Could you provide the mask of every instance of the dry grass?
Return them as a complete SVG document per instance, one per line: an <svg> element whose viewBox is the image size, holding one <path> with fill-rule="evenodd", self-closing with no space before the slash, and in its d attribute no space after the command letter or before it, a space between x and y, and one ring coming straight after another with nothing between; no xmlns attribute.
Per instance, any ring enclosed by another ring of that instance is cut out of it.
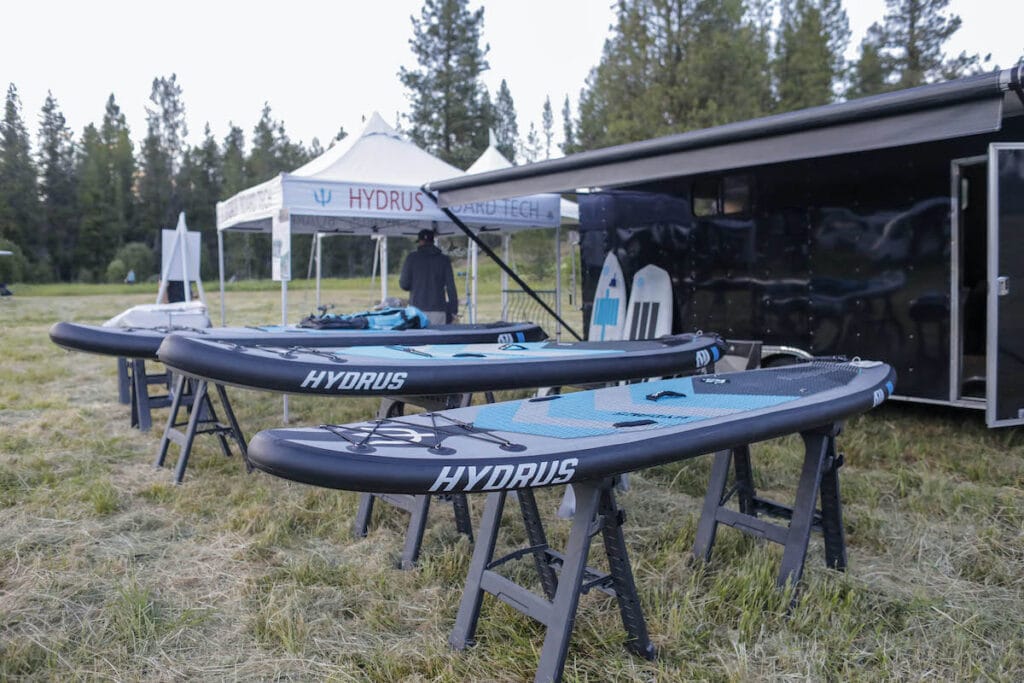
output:
<svg viewBox="0 0 1024 683"><path fill-rule="evenodd" d="M128 408L117 404L113 359L59 351L45 337L54 320L101 320L150 295L109 295L13 298L0 304L0 620L0 680L258 680L411 681L520 680L531 678L542 636L540 627L494 600L485 600L476 649L452 653L447 644L471 550L443 506L437 506L425 540L421 567L408 573L394 569L404 530L404 516L390 510L379 514L368 538L352 537L357 496L246 474L236 458L224 459L212 439L198 441L184 486L171 486L169 471L151 468L161 432L142 433L128 428ZM802 599L789 617L785 597L772 588L779 551L724 530L709 566L687 561L710 459L699 459L640 473L620 502L628 510L627 539L659 660L650 664L625 653L617 609L605 596L583 598L565 674L568 680L1023 680L1024 674L1024 447L1021 430L986 431L978 414L892 404L848 425L839 445L846 454L843 482L851 566L845 575L823 569L820 545L812 545ZM759 489L786 500L800 465L793 439L755 448ZM374 412L373 400L291 400L293 423L356 420ZM246 434L280 423L279 397L229 389ZM269 291L231 295L231 323L263 322L278 315L279 294ZM565 539L567 524L551 518L549 532L555 542ZM542 510L554 512L557 491L540 495ZM293 295L295 310L313 306L304 292ZM363 285L339 296L359 302ZM522 533L511 523L507 543ZM529 577L528 563L511 570Z"/></svg>

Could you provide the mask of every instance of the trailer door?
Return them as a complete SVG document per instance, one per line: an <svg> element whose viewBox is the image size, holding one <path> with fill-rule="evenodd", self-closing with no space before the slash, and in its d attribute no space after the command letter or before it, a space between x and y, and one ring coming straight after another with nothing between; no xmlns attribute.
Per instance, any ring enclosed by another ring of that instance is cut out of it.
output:
<svg viewBox="0 0 1024 683"><path fill-rule="evenodd" d="M990 427L1024 424L1024 143L997 143L989 146L988 251L988 307L986 421Z"/></svg>

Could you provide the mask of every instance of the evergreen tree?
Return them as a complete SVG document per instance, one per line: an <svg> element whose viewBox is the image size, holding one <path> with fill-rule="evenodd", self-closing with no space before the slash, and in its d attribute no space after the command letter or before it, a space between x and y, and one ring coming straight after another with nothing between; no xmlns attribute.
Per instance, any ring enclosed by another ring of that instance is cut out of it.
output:
<svg viewBox="0 0 1024 683"><path fill-rule="evenodd" d="M569 96L565 95L562 111L563 123L563 141L561 145L561 150L563 154L570 154L578 151L575 137L575 133Z"/></svg>
<svg viewBox="0 0 1024 683"><path fill-rule="evenodd" d="M964 52L953 58L947 58L942 47L962 26L959 15L947 15L948 0L886 0L887 12L876 33L886 75L885 82L898 89L913 87L928 83L956 78L980 68L982 61L978 55L968 55Z"/></svg>
<svg viewBox="0 0 1024 683"><path fill-rule="evenodd" d="M261 116L253 130L253 139L251 151L246 161L246 175L252 184L264 182L283 170L276 159L275 146L275 132L276 124L272 117L269 103L265 102L262 110Z"/></svg>
<svg viewBox="0 0 1024 683"><path fill-rule="evenodd" d="M521 163L532 163L540 159L542 151L542 144L539 135L533 122L531 121L527 135L520 147L520 153L519 155Z"/></svg>
<svg viewBox="0 0 1024 683"><path fill-rule="evenodd" d="M311 158L301 143L292 143L286 132L284 123L274 120L269 103L265 103L260 118L253 130L253 147L246 163L246 175L251 183L263 182L282 172L290 171L306 163Z"/></svg>
<svg viewBox="0 0 1024 683"><path fill-rule="evenodd" d="M580 98L575 135L578 149L587 149L751 118L768 112L772 106L769 63L763 3L745 3L741 0L620 0L614 32L606 41L601 61L589 76Z"/></svg>
<svg viewBox="0 0 1024 683"><path fill-rule="evenodd" d="M245 146L244 133L241 128L229 122L229 133L225 136L221 149L221 155L222 165L220 174L222 185L219 199L224 200L249 186L245 168Z"/></svg>
<svg viewBox="0 0 1024 683"><path fill-rule="evenodd" d="M177 221L177 216L182 208L181 198L174 184L182 163L187 132L184 105L181 99L182 90L176 81L176 75L172 74L169 78L160 77L153 80L150 98L153 106L147 108L147 133L141 148L141 175L138 187L139 198L138 233L130 235L156 245L161 229L173 228Z"/></svg>
<svg viewBox="0 0 1024 683"><path fill-rule="evenodd" d="M118 232L116 211L111 199L113 194L109 166L110 153L95 125L89 124L83 131L77 169L78 185L77 203L80 211L79 234L74 256L76 270L74 278L85 281L99 281L106 271L108 265L124 238L123 232Z"/></svg>
<svg viewBox="0 0 1024 683"><path fill-rule="evenodd" d="M544 159L551 159L551 149L553 137L553 114L550 100L550 96L546 96L542 111L542 132L544 140Z"/></svg>
<svg viewBox="0 0 1024 683"><path fill-rule="evenodd" d="M484 18L483 7L470 13L467 0L425 0L420 17L412 17L413 35L410 44L419 64L419 70L401 68L399 74L402 83L410 91L411 111L406 117L410 125L409 136L421 147L460 168L466 168L481 154L487 144L488 130L492 122L482 95L486 91L480 80L481 73L489 68L486 60L487 46L479 47Z"/></svg>
<svg viewBox="0 0 1024 683"><path fill-rule="evenodd" d="M509 88L505 79L501 80L495 103L494 128L496 143L496 148L506 159L515 160L519 134L517 119L514 102Z"/></svg>
<svg viewBox="0 0 1024 683"><path fill-rule="evenodd" d="M844 54L849 38L848 19L839 0L783 0L776 52L775 68L779 111L787 111L825 104L833 101L845 70Z"/></svg>
<svg viewBox="0 0 1024 683"><path fill-rule="evenodd" d="M213 278L217 271L215 246L216 242L216 205L221 193L222 180L221 176L222 166L219 147L207 122L204 131L204 138L202 143L186 151L177 183L183 198L183 209L186 213L189 229L202 232L203 255L201 259L202 277Z"/></svg>
<svg viewBox="0 0 1024 683"><path fill-rule="evenodd" d="M887 81L891 68L882 50L882 26L875 22L869 29L861 44L860 57L853 66L851 74L851 82L846 93L847 99L852 99L877 94L893 88Z"/></svg>
<svg viewBox="0 0 1024 683"><path fill-rule="evenodd" d="M78 235L78 219L75 151L72 134L55 98L49 91L40 117L38 161L40 172L40 193L42 201L43 232L46 251L53 270L50 275L62 281L70 281L75 275L73 258Z"/></svg>
<svg viewBox="0 0 1024 683"><path fill-rule="evenodd" d="M104 195L110 207L108 217L110 238L116 240L118 244L134 240L146 240L152 243L153 237L142 232L136 222L136 202L135 197L136 167L134 148L124 114L116 102L112 93L107 99L100 135L101 141L105 151L106 187Z"/></svg>
<svg viewBox="0 0 1024 683"><path fill-rule="evenodd" d="M18 245L30 264L32 271L29 275L34 280L47 274L37 271L36 264L46 261L46 246L40 231L42 220L38 194L37 170L32 157L29 136L21 115L22 107L16 86L11 82L6 95L3 120L0 124L0 236Z"/></svg>

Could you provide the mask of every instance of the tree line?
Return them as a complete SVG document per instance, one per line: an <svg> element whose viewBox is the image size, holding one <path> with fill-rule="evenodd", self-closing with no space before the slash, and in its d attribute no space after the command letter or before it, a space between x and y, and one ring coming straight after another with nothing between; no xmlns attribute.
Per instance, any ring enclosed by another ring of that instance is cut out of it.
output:
<svg viewBox="0 0 1024 683"><path fill-rule="evenodd" d="M851 36L842 0L620 0L599 63L592 69L574 104L566 94L561 109L561 142L554 151L555 123L550 97L543 104L540 131L532 122L521 132L510 87L504 79L493 95L483 82L489 47L482 43L485 9L470 9L468 0L426 0L419 15L411 17L414 64L396 75L409 94L410 108L395 123L418 145L455 166L466 169L488 145L489 130L494 132L497 148L512 161L526 163L550 157L553 152L572 153L954 78L983 68L978 55L946 56L943 46L961 26L960 18L948 12L948 0L886 0L886 11L861 39L856 60L844 58ZM15 257L0 259L0 281L119 281L131 270L141 279L154 274L160 229L173 227L178 212L185 211L191 228L204 231L203 277L215 274L215 204L245 188L302 165L325 150L315 137L309 146L291 140L267 103L249 137L235 124L218 140L207 123L200 142L189 146L182 87L174 74L153 79L144 138L136 147L116 96L109 95L100 124L89 123L78 136L69 128L55 96L49 93L39 115L34 149L15 83L8 86L0 132L0 249L12 250ZM267 277L270 250L263 235L238 235L227 253L226 273L239 277ZM365 274L372 246L368 239L339 250L325 250L325 272L347 276ZM297 256L308 243L299 238L293 248ZM342 127L327 146L346 136Z"/></svg>

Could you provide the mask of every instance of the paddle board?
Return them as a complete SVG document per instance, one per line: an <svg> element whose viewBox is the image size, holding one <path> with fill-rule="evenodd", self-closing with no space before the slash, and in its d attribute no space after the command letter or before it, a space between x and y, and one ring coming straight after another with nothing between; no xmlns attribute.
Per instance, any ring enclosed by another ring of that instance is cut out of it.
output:
<svg viewBox="0 0 1024 683"><path fill-rule="evenodd" d="M158 359L177 372L223 384L290 393L333 395L400 395L447 394L623 380L657 374L692 373L719 360L726 346L716 335L680 335L645 341L573 342L530 342L499 344L408 345L306 348L253 345L213 340L203 337L171 334L159 348Z"/></svg>
<svg viewBox="0 0 1024 683"><path fill-rule="evenodd" d="M590 325L588 331L588 339L597 341L622 340L625 323L627 296L625 279L615 253L609 252L605 259L595 292L595 296Z"/></svg>
<svg viewBox="0 0 1024 683"><path fill-rule="evenodd" d="M528 322L515 323L505 322L443 325L419 329L397 330L343 329L315 329L277 325L253 327L217 327L204 329L188 327L134 328L110 327L59 321L50 329L49 336L54 343L67 349L127 358L156 359L158 350L165 337L173 333L237 343L314 347L347 345L420 344L511 342L541 341L548 337L538 325Z"/></svg>
<svg viewBox="0 0 1024 683"><path fill-rule="evenodd" d="M672 333L673 296L670 276L665 270L653 265L648 265L634 273L624 326L624 339L650 339Z"/></svg>
<svg viewBox="0 0 1024 683"><path fill-rule="evenodd" d="M589 481L830 424L876 407L892 394L896 375L887 364L871 361L819 362L750 371L678 378L342 425L269 430L258 433L249 444L248 457L253 466L273 475L318 486L364 492L417 494L511 490Z"/></svg>

